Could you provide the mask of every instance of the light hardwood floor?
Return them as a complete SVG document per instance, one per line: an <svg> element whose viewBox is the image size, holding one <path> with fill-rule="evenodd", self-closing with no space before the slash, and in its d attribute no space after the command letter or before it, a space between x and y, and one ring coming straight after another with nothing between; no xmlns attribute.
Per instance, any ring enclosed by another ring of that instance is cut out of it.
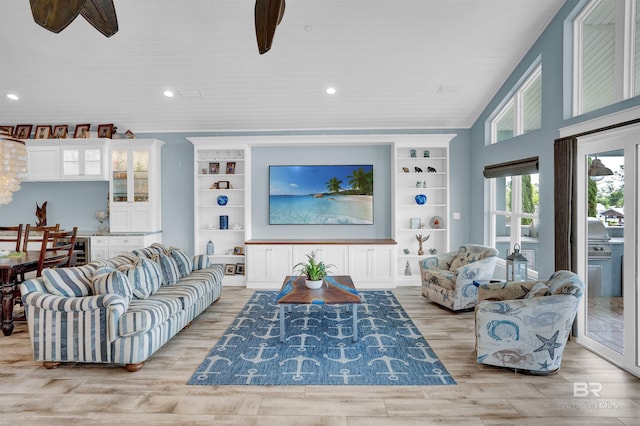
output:
<svg viewBox="0 0 640 426"><path fill-rule="evenodd" d="M377 426L445 424L458 425L546 425L565 424L596 425L638 425L640 417L640 380L570 341L566 350L560 372L555 376L539 377L516 374L511 371L476 364L474 350L474 316L472 312L454 314L428 302L417 287L405 287L393 291L458 384L447 386L409 387L292 386L288 387L228 386L187 386L187 381L252 293L243 288L225 288L221 299L156 353L139 373L130 373L118 366L67 364L55 370L47 370L32 360L26 324L18 324L11 337L0 336L0 424L55 424L164 425L278 425ZM572 397L575 382L603 383L600 397Z"/></svg>

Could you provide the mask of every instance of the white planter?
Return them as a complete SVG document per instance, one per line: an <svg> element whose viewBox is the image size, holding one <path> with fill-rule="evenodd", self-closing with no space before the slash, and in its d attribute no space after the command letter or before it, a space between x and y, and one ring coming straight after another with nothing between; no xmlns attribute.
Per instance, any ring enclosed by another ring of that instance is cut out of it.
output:
<svg viewBox="0 0 640 426"><path fill-rule="evenodd" d="M322 278L321 280L309 280L305 279L305 285L310 289L318 289L322 287L323 282Z"/></svg>

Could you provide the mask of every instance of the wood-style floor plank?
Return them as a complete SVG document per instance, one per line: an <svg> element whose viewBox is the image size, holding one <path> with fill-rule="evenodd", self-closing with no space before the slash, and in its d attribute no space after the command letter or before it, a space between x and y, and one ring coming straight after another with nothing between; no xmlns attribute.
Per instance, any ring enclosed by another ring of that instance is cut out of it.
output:
<svg viewBox="0 0 640 426"><path fill-rule="evenodd" d="M17 322L13 336L0 337L0 414L0 424L32 425L39 424L180 425L250 426L255 425L308 426L485 425L637 425L640 417L640 380L572 342L568 343L560 373L553 376L543 377L521 375L508 370L476 364L474 349L474 312L453 313L429 302L421 296L418 287L403 287L393 291L456 381L458 385L398 387L390 386L187 386L186 382L252 294L253 290L231 287L223 289L223 297L155 354L138 373L130 373L117 365L65 364L55 370L47 370L33 361L26 324ZM603 387L600 397L573 398L573 382L601 382Z"/></svg>

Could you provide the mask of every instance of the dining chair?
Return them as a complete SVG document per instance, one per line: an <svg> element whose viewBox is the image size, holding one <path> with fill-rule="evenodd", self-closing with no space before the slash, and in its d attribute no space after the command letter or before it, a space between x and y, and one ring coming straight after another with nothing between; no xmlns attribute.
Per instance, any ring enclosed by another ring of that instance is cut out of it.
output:
<svg viewBox="0 0 640 426"><path fill-rule="evenodd" d="M45 231L51 231L56 232L60 231L60 224L49 226L32 226L28 223L25 228L24 237L22 247L22 252L28 252L28 243L38 243L42 242ZM55 241L49 241L53 244ZM37 249L40 249L39 245Z"/></svg>
<svg viewBox="0 0 640 426"><path fill-rule="evenodd" d="M15 243L15 251L18 252L20 251L21 240L22 236L23 226L21 223L17 226L0 226L0 242L6 242Z"/></svg>
<svg viewBox="0 0 640 426"><path fill-rule="evenodd" d="M77 232L77 226L70 231L45 231L40 252L36 276L41 277L43 268L66 267L72 266L73 254ZM56 242L52 247L48 243L51 240Z"/></svg>

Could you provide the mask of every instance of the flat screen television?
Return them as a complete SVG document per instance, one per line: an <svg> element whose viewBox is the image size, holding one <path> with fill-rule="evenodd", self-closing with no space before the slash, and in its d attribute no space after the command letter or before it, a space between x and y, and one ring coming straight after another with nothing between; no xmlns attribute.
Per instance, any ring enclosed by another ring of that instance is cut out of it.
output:
<svg viewBox="0 0 640 426"><path fill-rule="evenodd" d="M270 165L269 170L269 223L273 225L369 225L373 224L373 165Z"/></svg>

